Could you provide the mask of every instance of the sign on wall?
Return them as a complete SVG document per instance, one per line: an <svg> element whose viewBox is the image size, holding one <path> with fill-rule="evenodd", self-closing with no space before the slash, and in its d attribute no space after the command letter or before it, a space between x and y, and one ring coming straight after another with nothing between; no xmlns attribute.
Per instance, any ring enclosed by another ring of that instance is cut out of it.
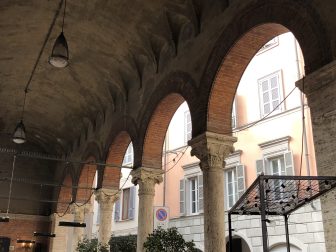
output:
<svg viewBox="0 0 336 252"><path fill-rule="evenodd" d="M154 229L156 229L159 227L164 228L162 229L166 229L168 228L169 218L169 208L167 207L158 206L154 207Z"/></svg>

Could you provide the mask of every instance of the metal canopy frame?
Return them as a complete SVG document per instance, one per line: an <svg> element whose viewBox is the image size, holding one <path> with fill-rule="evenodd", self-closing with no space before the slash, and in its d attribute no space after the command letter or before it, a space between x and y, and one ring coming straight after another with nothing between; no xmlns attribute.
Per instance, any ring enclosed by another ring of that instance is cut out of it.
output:
<svg viewBox="0 0 336 252"><path fill-rule="evenodd" d="M263 248L263 252L268 252L268 248L267 239L268 241L267 227L266 223L269 222L266 216L283 216L285 221L286 237L287 251L290 252L290 247L288 227L288 219L289 215L301 207L323 195L336 187L336 177L328 176L289 176L267 175L260 174L252 184L228 212L229 230L229 244L230 252L233 252L232 241L232 230L231 215L260 215L261 217Z"/></svg>

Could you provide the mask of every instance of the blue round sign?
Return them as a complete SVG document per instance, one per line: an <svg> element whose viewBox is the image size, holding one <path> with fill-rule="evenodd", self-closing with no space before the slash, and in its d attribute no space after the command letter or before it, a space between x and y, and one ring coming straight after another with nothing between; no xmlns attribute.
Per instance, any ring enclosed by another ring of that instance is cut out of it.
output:
<svg viewBox="0 0 336 252"><path fill-rule="evenodd" d="M160 221L165 221L167 219L168 215L167 211L165 209L161 208L160 208L156 210L156 218Z"/></svg>

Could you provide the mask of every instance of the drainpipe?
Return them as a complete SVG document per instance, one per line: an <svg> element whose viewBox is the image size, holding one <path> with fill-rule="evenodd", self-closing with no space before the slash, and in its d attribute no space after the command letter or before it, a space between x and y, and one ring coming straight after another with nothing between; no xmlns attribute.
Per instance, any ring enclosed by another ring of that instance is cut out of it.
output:
<svg viewBox="0 0 336 252"><path fill-rule="evenodd" d="M164 143L164 159L163 163L164 167L164 172L163 177L164 175L163 188L163 205L165 208L166 204L166 178L167 162L167 152L168 136L168 131L167 131Z"/></svg>
<svg viewBox="0 0 336 252"><path fill-rule="evenodd" d="M309 176L311 175L310 168L309 156L307 140L306 125L305 119L304 104L304 93L301 93L300 98L301 106L302 120L303 140L303 144L305 156L306 168L307 176ZM297 72L297 76L299 80L300 78L301 80L302 76L300 68L300 62L298 54L297 42L295 38L294 40L294 44L296 60ZM312 201L311 203L311 207L315 209L314 203Z"/></svg>

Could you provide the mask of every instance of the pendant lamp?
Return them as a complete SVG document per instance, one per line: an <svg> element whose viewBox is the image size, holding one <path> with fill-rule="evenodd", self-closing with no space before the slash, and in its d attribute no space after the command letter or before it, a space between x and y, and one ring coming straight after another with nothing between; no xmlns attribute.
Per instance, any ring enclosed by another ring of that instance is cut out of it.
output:
<svg viewBox="0 0 336 252"><path fill-rule="evenodd" d="M68 45L63 31L66 8L66 0L65 0L62 26L62 30L60 34L57 38L54 44L51 55L49 58L49 63L53 66L58 68L62 68L66 67L69 63L69 54Z"/></svg>

